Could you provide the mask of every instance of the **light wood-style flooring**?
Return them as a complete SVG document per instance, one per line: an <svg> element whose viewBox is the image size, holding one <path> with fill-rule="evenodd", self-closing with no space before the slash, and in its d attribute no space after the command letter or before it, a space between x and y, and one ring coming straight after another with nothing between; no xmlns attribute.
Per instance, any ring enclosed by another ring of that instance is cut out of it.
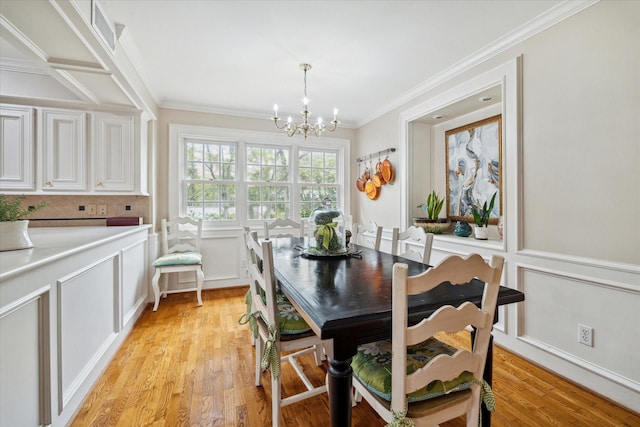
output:
<svg viewBox="0 0 640 427"><path fill-rule="evenodd" d="M238 326L237 320L245 310L244 296L247 288L202 291L204 306L198 308L195 293L173 294L161 301L158 311L154 313L149 305L109 366L97 382L76 415L71 425L75 427L126 426L271 426L269 373L263 373L263 387L254 387L254 351L247 326ZM640 426L640 415L626 410L497 346L495 346L493 388L496 398L497 410L492 419L492 426ZM283 427L329 426L328 399L325 394L283 408ZM373 427L385 424L364 401L353 408L353 426ZM284 396L304 388L289 365L282 364ZM324 381L327 366L316 367L311 356L304 356L301 361L311 380L318 384ZM465 426L461 418L442 424L442 427ZM467 337L449 337L458 341Z"/></svg>

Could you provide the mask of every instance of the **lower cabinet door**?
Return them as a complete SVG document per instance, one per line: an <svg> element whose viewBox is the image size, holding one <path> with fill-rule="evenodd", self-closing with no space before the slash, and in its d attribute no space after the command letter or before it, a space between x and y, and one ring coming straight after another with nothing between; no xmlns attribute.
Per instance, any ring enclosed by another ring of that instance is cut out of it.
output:
<svg viewBox="0 0 640 427"><path fill-rule="evenodd" d="M49 288L45 287L38 291L8 305L0 308L0 426L37 426L51 424L51 405L49 339Z"/></svg>

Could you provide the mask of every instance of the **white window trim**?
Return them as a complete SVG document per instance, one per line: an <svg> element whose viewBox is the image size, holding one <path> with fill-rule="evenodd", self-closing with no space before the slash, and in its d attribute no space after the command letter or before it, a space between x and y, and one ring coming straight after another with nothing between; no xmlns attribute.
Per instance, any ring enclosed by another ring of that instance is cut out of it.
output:
<svg viewBox="0 0 640 427"><path fill-rule="evenodd" d="M237 200L242 202L237 204L237 221L224 223L207 222L207 228L237 228L246 225L246 193L244 184L245 178L245 144L253 144L267 146L285 146L291 148L291 167L297 169L298 163L296 146L318 150L335 149L340 153L337 166L338 182L342 183L343 190L338 194L340 206L345 216L350 216L350 196L349 185L351 181L349 164L350 158L350 140L325 137L305 139L301 137L289 137L283 134L246 130L174 124L169 124L168 181L168 207L169 217L173 218L180 215L179 207L181 194L179 186L182 181L184 162L184 150L180 150L182 140L193 138L212 139L217 141L237 144L237 177L238 183ZM298 199L299 195L293 194L292 198Z"/></svg>

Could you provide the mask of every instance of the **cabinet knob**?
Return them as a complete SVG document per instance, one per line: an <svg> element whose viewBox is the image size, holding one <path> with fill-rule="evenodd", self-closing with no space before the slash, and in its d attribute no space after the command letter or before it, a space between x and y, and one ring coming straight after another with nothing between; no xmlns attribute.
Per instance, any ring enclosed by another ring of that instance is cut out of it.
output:
<svg viewBox="0 0 640 427"><path fill-rule="evenodd" d="M45 184L45 186L50 187L52 187L53 186L51 181L47 181Z"/></svg>
<svg viewBox="0 0 640 427"><path fill-rule="evenodd" d="M98 182L97 185L97 187L103 187L103 183L102 182Z"/></svg>

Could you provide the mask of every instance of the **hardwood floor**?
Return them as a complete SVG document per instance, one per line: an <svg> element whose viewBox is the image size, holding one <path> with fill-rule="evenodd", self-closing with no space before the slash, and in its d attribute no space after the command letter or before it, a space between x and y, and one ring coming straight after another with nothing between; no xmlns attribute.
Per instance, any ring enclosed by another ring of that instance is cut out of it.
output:
<svg viewBox="0 0 640 427"><path fill-rule="evenodd" d="M81 407L71 425L76 427L123 426L271 426L269 373L263 373L263 387L254 387L254 348L251 344L248 328L237 324L237 319L245 311L244 296L247 288L202 291L204 306L198 308L195 293L173 294L161 301L157 312L152 312L149 305L109 366L97 382ZM497 346L495 350L493 387L496 397L497 410L492 419L494 426L640 426L640 415L629 412L528 362ZM329 426L328 398L325 394L283 408L283 426ZM364 400L353 408L353 426L369 427L385 425ZM284 396L304 388L289 365L284 363L282 368ZM317 384L324 381L326 368L316 367L310 355L300 359L311 380ZM465 426L461 418L442 424L442 427ZM459 340L466 337L448 337Z"/></svg>

